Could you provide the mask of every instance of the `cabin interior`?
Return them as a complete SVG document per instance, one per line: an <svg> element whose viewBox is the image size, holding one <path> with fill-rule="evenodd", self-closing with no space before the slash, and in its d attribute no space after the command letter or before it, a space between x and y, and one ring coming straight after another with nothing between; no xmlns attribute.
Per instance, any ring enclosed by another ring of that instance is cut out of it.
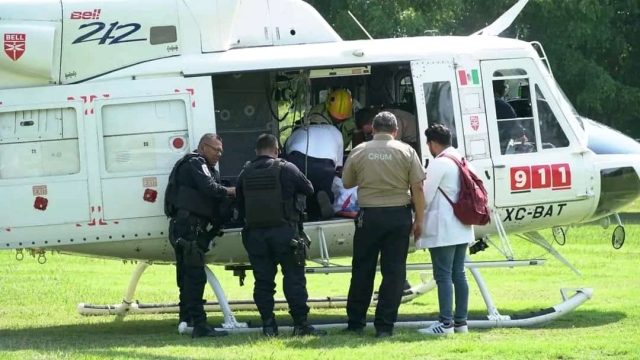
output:
<svg viewBox="0 0 640 360"><path fill-rule="evenodd" d="M378 106L402 109L416 116L415 102L409 62L322 69L294 69L214 75L212 79L216 120L216 131L223 138L224 154L220 162L220 172L223 183L229 186L235 186L236 180L244 164L255 157L255 141L260 134L267 133L275 135L280 141L281 150L295 123L300 121L308 110L325 99L330 90L341 88L346 89L352 94L354 115L361 107ZM350 145L344 153L345 160L350 153ZM419 145L416 150L420 153ZM312 221L319 219L306 219Z"/></svg>

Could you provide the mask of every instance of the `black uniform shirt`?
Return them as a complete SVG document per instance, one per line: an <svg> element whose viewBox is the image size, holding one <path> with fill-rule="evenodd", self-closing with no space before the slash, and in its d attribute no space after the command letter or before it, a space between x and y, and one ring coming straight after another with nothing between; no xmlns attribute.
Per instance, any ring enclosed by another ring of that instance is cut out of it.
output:
<svg viewBox="0 0 640 360"><path fill-rule="evenodd" d="M195 189L204 196L213 200L221 200L227 195L227 191L225 187L221 185L218 171L207 163L205 158L201 156L197 156L189 159L186 164L183 164L180 168L176 179L178 184Z"/></svg>
<svg viewBox="0 0 640 360"><path fill-rule="evenodd" d="M303 194L306 196L310 196L314 194L314 190L312 184L296 166L291 163L287 162L282 169L280 175L283 199L285 201L290 200L297 194ZM237 206L240 219L245 217L245 200L242 186L243 176L243 172L241 172L237 180L236 195ZM254 163L261 160L270 159L264 163L264 167L267 167L277 160L267 156L259 156L250 163Z"/></svg>
<svg viewBox="0 0 640 360"><path fill-rule="evenodd" d="M497 119L512 119L517 118L517 116L512 106L508 104L508 103L501 99L495 99L496 115Z"/></svg>

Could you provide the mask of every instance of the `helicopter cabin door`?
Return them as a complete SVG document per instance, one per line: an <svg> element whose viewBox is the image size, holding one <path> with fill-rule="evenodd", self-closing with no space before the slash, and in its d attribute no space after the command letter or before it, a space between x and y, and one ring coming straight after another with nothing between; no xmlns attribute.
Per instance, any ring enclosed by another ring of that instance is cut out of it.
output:
<svg viewBox="0 0 640 360"><path fill-rule="evenodd" d="M453 69L453 58L439 60L431 59L411 62L412 81L416 98L416 113L419 123L419 139L422 150L423 163L427 164L427 160L432 157L427 148L424 132L430 124L439 123L445 125L451 130L453 147L463 154L465 149L460 119L460 110L457 98L457 90L456 81Z"/></svg>
<svg viewBox="0 0 640 360"><path fill-rule="evenodd" d="M470 162L478 175L483 181L486 189L489 194L493 193L493 184L491 180L492 165L489 149L488 131L485 117L482 87L478 80L476 85L472 80L460 82L459 73L461 69L459 62L451 58L441 60L415 61L411 63L416 100L417 114L420 122L419 131L420 142L423 147L422 156L424 162L431 157L426 147L426 139L423 132L430 124L439 123L446 125L452 132L452 146ZM474 62L464 62L465 66L471 68ZM475 61L475 75L478 75L478 62Z"/></svg>
<svg viewBox="0 0 640 360"><path fill-rule="evenodd" d="M518 208L511 211L514 221L529 221L543 217L552 220L570 203L584 198L587 186L585 177L572 174L584 174L585 166L582 154L579 150L578 141L568 124L545 81L536 62L531 57L505 60L481 61L482 81L490 140L490 147L494 168L494 205L499 208Z"/></svg>

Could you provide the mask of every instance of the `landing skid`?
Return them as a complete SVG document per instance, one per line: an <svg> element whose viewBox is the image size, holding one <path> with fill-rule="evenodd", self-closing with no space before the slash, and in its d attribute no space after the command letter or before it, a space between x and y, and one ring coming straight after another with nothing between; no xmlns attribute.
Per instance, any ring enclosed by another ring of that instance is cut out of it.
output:
<svg viewBox="0 0 640 360"><path fill-rule="evenodd" d="M555 306L524 316L509 316L500 314L491 297L489 290L480 274L479 268L516 267L544 265L545 260L494 261L472 262L468 256L466 266L470 271L483 297L487 310L487 315L479 319L469 319L468 326L474 328L509 327L522 327L538 325L555 319L573 310L592 297L593 292L591 288L572 289L576 292L571 298L566 296L568 289L562 289L563 302ZM178 303L160 304L142 304L132 299L141 276L151 263L138 263L133 273L121 304L100 306L81 303L78 307L78 312L83 315L116 315L119 319L129 314L145 314L178 313ZM233 314L234 310L256 310L253 300L228 301L216 275L206 266L207 280L218 301L205 303L205 312L221 311L225 319L220 328L232 332L241 332L261 331L261 326L238 322ZM406 303L436 288L435 280L429 278L430 273L422 272L420 284L404 291L401 303ZM309 298L308 305L313 308L343 308L346 304L346 297ZM346 273L351 271L350 267L341 266L306 268L306 274ZM401 316L396 324L400 327L423 327L428 326L437 319L416 318L403 321ZM407 264L407 271L428 270L432 268L432 264ZM344 327L344 321L335 321L328 324L313 324L319 328ZM179 333L188 334L193 330L182 322L178 328ZM276 309L287 309L286 300L279 299L276 303ZM377 305L377 294L373 295L370 306ZM286 326L281 326L280 330L287 330Z"/></svg>

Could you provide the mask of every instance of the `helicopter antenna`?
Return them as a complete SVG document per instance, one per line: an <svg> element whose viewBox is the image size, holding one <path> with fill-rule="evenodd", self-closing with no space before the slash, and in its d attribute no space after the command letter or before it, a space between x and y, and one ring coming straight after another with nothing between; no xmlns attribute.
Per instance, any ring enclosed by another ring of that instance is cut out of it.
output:
<svg viewBox="0 0 640 360"><path fill-rule="evenodd" d="M356 23L361 29L369 38L369 39L373 40L373 38L361 24L353 14L349 11L348 12L348 13Z"/></svg>

